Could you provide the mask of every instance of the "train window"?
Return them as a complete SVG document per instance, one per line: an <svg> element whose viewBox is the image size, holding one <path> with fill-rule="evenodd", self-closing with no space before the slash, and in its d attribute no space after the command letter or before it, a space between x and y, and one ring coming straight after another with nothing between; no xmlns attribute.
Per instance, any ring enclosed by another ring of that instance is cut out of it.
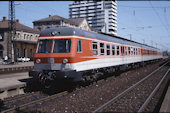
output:
<svg viewBox="0 0 170 113"><path fill-rule="evenodd" d="M125 47L125 55L127 55L127 47Z"/></svg>
<svg viewBox="0 0 170 113"><path fill-rule="evenodd" d="M140 56L140 48L138 48L138 52Z"/></svg>
<svg viewBox="0 0 170 113"><path fill-rule="evenodd" d="M133 47L131 47L131 55L133 55Z"/></svg>
<svg viewBox="0 0 170 113"><path fill-rule="evenodd" d="M93 55L98 55L98 47L97 42L92 42L92 49Z"/></svg>
<svg viewBox="0 0 170 113"><path fill-rule="evenodd" d="M112 45L112 55L115 55L115 45Z"/></svg>
<svg viewBox="0 0 170 113"><path fill-rule="evenodd" d="M130 47L128 47L128 52L130 56Z"/></svg>
<svg viewBox="0 0 170 113"><path fill-rule="evenodd" d="M123 55L123 46L121 46L121 55Z"/></svg>
<svg viewBox="0 0 170 113"><path fill-rule="evenodd" d="M100 43L100 55L104 55L105 54L104 49L104 43Z"/></svg>
<svg viewBox="0 0 170 113"><path fill-rule="evenodd" d="M119 50L119 46L117 46L117 55L121 54L120 53Z"/></svg>
<svg viewBox="0 0 170 113"><path fill-rule="evenodd" d="M138 55L138 52L136 47L136 55Z"/></svg>
<svg viewBox="0 0 170 113"><path fill-rule="evenodd" d="M134 55L136 55L136 49L135 48L133 49Z"/></svg>
<svg viewBox="0 0 170 113"><path fill-rule="evenodd" d="M71 48L71 39L57 39L55 40L54 41L54 48L53 53L69 53Z"/></svg>
<svg viewBox="0 0 170 113"><path fill-rule="evenodd" d="M78 53L82 52L82 43L80 39L78 39L77 42L77 51Z"/></svg>
<svg viewBox="0 0 170 113"><path fill-rule="evenodd" d="M106 45L107 51L107 55L110 55L110 44L108 44Z"/></svg>
<svg viewBox="0 0 170 113"><path fill-rule="evenodd" d="M124 55L124 46L121 46L121 55Z"/></svg>
<svg viewBox="0 0 170 113"><path fill-rule="evenodd" d="M51 51L52 44L52 40L41 40L38 42L37 53L50 53Z"/></svg>

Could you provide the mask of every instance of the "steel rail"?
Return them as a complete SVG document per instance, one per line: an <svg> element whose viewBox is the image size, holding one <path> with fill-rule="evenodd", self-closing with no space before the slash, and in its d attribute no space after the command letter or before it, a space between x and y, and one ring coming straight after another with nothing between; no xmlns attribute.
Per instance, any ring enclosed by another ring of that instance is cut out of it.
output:
<svg viewBox="0 0 170 113"><path fill-rule="evenodd" d="M163 67L168 63L170 62L169 60L168 62L167 62L160 67L159 67L151 73L136 83L134 84L130 87L125 90L116 96L105 103L101 106L96 109L91 113L94 113L99 112L101 110L109 104L113 102L114 101L119 98L126 93L130 91L134 88L139 84L148 78L153 74Z"/></svg>
<svg viewBox="0 0 170 113"><path fill-rule="evenodd" d="M6 104L4 105L17 101L21 100L25 98L32 97L30 96L35 96L40 94L39 90L38 92L29 93L21 96L22 97L17 97L10 99L5 100L4 99L3 104Z"/></svg>
<svg viewBox="0 0 170 113"><path fill-rule="evenodd" d="M149 102L150 100L158 89L165 78L170 71L170 69L168 69L166 73L164 75L160 82L159 82L155 88L149 96L144 103L140 108L137 113L139 113L143 111Z"/></svg>
<svg viewBox="0 0 170 113"><path fill-rule="evenodd" d="M56 98L64 95L67 94L67 91L62 92L57 94L53 94L55 95L50 96L37 100L31 102L18 106L11 108L0 112L3 113L13 113L13 112L25 109L28 107L35 105L39 103L43 102Z"/></svg>

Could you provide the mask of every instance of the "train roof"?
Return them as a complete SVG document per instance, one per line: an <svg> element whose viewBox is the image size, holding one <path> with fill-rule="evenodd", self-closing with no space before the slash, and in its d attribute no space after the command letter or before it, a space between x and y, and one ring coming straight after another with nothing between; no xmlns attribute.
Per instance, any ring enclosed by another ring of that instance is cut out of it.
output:
<svg viewBox="0 0 170 113"><path fill-rule="evenodd" d="M65 26L64 28L64 26L62 27L51 28L41 31L40 36L47 36L62 35L77 35L81 36L88 37L92 38L97 39L108 41L124 44L135 46L142 47L148 49L153 49L158 50L157 48L144 44L130 40L117 36L109 34L103 33L97 33L83 30L75 28Z"/></svg>

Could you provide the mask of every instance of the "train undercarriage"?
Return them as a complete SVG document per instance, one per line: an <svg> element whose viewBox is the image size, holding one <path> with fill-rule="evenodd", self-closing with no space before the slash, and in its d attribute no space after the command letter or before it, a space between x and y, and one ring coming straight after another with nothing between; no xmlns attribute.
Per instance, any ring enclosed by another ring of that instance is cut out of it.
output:
<svg viewBox="0 0 170 113"><path fill-rule="evenodd" d="M110 67L108 67L96 69L85 71L77 72L72 70L72 71L55 71L50 70L36 71L33 70L29 72L29 76L31 76L35 79L42 85L47 88L54 86L54 84L65 83L74 83L78 84L85 85L95 82L96 82L101 79L105 79L110 76L117 76L121 73L128 70L137 68L145 65L149 63L152 63L158 60L150 60L152 61L140 62L123 65L116 66Z"/></svg>

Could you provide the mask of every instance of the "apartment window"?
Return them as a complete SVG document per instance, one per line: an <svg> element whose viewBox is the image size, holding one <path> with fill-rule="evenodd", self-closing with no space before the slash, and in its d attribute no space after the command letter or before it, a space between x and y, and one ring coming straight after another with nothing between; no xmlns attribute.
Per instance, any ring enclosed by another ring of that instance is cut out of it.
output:
<svg viewBox="0 0 170 113"><path fill-rule="evenodd" d="M20 33L17 33L17 34L18 37L16 38L20 39Z"/></svg>
<svg viewBox="0 0 170 113"><path fill-rule="evenodd" d="M115 55L115 45L112 45L112 55Z"/></svg>
<svg viewBox="0 0 170 113"><path fill-rule="evenodd" d="M107 44L106 47L107 51L107 55L110 55L110 44Z"/></svg>
<svg viewBox="0 0 170 113"><path fill-rule="evenodd" d="M117 55L120 55L119 48L119 46L117 46Z"/></svg>
<svg viewBox="0 0 170 113"><path fill-rule="evenodd" d="M29 35L27 35L27 39L29 39Z"/></svg>
<svg viewBox="0 0 170 113"><path fill-rule="evenodd" d="M24 34L24 39L26 39L26 34Z"/></svg>
<svg viewBox="0 0 170 113"><path fill-rule="evenodd" d="M82 52L82 43L80 39L78 39L77 42L77 51L78 53Z"/></svg>
<svg viewBox="0 0 170 113"><path fill-rule="evenodd" d="M104 43L100 43L100 55L104 55L105 54L104 49Z"/></svg>
<svg viewBox="0 0 170 113"><path fill-rule="evenodd" d="M31 34L30 36L30 40L33 40L33 36Z"/></svg>
<svg viewBox="0 0 170 113"><path fill-rule="evenodd" d="M31 48L30 51L30 57L29 55L30 58L33 57L33 52Z"/></svg>
<svg viewBox="0 0 170 113"><path fill-rule="evenodd" d="M0 41L3 41L4 39L4 33L0 33Z"/></svg>
<svg viewBox="0 0 170 113"><path fill-rule="evenodd" d="M20 51L18 47L16 52L17 58L20 57Z"/></svg>
<svg viewBox="0 0 170 113"><path fill-rule="evenodd" d="M24 57L27 57L27 50L28 49L24 48Z"/></svg>
<svg viewBox="0 0 170 113"><path fill-rule="evenodd" d="M93 55L98 55L98 47L97 42L92 42L92 49Z"/></svg>

